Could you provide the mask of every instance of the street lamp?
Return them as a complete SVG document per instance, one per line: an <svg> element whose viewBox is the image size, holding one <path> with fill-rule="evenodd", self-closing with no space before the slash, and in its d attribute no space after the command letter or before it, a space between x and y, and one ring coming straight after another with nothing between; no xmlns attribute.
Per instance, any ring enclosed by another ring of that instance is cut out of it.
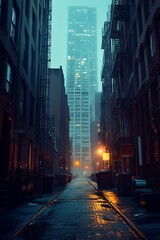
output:
<svg viewBox="0 0 160 240"><path fill-rule="evenodd" d="M105 149L102 145L99 149L98 147L97 153L98 151L98 154L102 155L105 151Z"/></svg>
<svg viewBox="0 0 160 240"><path fill-rule="evenodd" d="M110 168L110 155L109 151L105 152L103 154L104 170L106 168L108 171Z"/></svg>
<svg viewBox="0 0 160 240"><path fill-rule="evenodd" d="M103 160L103 168L102 166L103 170L105 168L104 163L104 158L105 150L105 146L101 145L101 147L100 145L97 151L98 155L100 155L101 163Z"/></svg>
<svg viewBox="0 0 160 240"><path fill-rule="evenodd" d="M77 159L74 163L75 168L76 167L79 167L80 165L80 163Z"/></svg>

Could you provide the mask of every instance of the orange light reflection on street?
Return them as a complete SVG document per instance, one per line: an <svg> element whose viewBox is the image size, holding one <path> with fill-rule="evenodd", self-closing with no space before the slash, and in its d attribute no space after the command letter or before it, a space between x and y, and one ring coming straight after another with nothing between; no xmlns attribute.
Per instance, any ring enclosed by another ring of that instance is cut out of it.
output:
<svg viewBox="0 0 160 240"><path fill-rule="evenodd" d="M107 191L107 193L105 195L109 200L111 202L114 204L118 204L119 202L119 201L118 197L114 194L112 193L114 192Z"/></svg>

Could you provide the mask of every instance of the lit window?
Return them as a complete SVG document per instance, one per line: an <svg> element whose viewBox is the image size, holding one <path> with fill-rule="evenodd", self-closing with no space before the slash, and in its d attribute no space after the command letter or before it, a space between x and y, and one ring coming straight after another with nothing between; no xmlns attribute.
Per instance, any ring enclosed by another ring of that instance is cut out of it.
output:
<svg viewBox="0 0 160 240"><path fill-rule="evenodd" d="M154 47L153 38L153 34L151 32L150 37L150 51L151 59L153 57L154 53Z"/></svg>
<svg viewBox="0 0 160 240"><path fill-rule="evenodd" d="M5 89L7 93L11 93L11 89L12 77L12 70L10 65L9 64L8 62L7 67L6 76Z"/></svg>
<svg viewBox="0 0 160 240"><path fill-rule="evenodd" d="M17 19L17 12L15 8L13 6L12 9L12 14L11 23L10 36L12 40L16 43L16 33Z"/></svg>

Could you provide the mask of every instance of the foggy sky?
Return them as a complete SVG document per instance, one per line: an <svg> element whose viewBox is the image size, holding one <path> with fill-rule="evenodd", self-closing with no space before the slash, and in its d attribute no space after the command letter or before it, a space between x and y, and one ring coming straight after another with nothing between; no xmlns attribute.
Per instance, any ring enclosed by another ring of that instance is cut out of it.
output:
<svg viewBox="0 0 160 240"><path fill-rule="evenodd" d="M68 7L71 6L83 6L96 7L97 9L97 42L98 62L97 60L98 68L98 80L99 90L101 90L101 81L100 77L102 62L103 51L101 48L102 33L102 29L104 22L107 18L106 13L108 10L108 6L111 2L111 0L53 0L52 13L52 44L51 51L52 55L51 62L51 67L55 68L59 68L61 64L63 69L65 80L66 78L66 71L67 49L67 29L68 25L67 24L68 18L67 13L68 15Z"/></svg>

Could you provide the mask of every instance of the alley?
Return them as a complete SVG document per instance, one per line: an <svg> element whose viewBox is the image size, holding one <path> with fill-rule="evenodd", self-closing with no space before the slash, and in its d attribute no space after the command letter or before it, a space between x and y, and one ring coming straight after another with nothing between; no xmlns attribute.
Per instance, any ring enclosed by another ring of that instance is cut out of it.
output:
<svg viewBox="0 0 160 240"><path fill-rule="evenodd" d="M42 212L24 233L20 237L15 239L23 239L27 240L36 239L72 240L99 239L137 239L128 227L122 220L106 203L98 194L98 193L90 183L84 178L78 178L71 183L59 196L53 204L49 206L46 210Z"/></svg>

